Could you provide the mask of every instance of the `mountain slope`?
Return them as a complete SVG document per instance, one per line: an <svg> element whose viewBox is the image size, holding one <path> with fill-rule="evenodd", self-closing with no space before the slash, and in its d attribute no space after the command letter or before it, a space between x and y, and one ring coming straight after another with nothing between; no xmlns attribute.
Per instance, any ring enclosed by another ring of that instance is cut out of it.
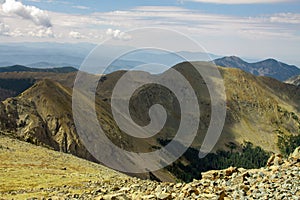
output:
<svg viewBox="0 0 300 200"><path fill-rule="evenodd" d="M254 63L250 63L246 62L239 58L234 56L229 56L231 57L225 57L214 60L215 64L220 66L234 68L238 68L251 73L255 75L271 77L281 81L284 81L293 76L300 74L300 69L295 66L286 64L273 59L269 59L262 61Z"/></svg>
<svg viewBox="0 0 300 200"><path fill-rule="evenodd" d="M69 153L88 160L97 162L91 154L90 154L82 143L77 132L73 121L72 106L72 89L64 86L57 82L47 79L39 81L17 97L7 99L0 104L0 111L1 115L0 122L0 130L11 133L13 137L38 145L45 146L58 151ZM101 100L97 100L96 103L97 112L99 115L99 121L106 126L102 127L106 132L108 137L117 144L126 149L130 149L134 151L139 151L143 149L151 147L152 146L144 142L140 142L138 145L133 145L135 140L131 141L124 133L123 136L117 126L112 119L112 115L108 112L108 108ZM91 106L95 105L91 101L84 99L87 105ZM149 177L145 173L144 175L140 175L140 177ZM85 123L89 126L89 120ZM110 151L110 149L106 149L106 151Z"/></svg>
<svg viewBox="0 0 300 200"><path fill-rule="evenodd" d="M23 142L4 136L0 132L0 157L1 161L0 166L0 178L1 176L0 193L1 199L26 199L35 197L39 199L47 197L52 197L57 196L68 197L66 196L75 197L84 193L88 194L92 190L95 197L105 193L104 189L111 193L113 189L113 182L120 184L117 186L121 187L122 182L134 182L134 179L122 174L109 169L103 166L60 152L56 152L48 149ZM103 186L103 190L99 189Z"/></svg>
<svg viewBox="0 0 300 200"><path fill-rule="evenodd" d="M99 165L75 157L64 153L56 152L3 136L0 134L0 175L1 179L0 190L0 195L2 199L106 199L181 199L185 198L192 199L242 199L245 195L251 198L279 199L296 197L300 195L298 187L300 183L299 166L300 168L300 148L296 149L292 155L287 159L283 159L279 156L273 155L269 160L268 165L263 168L246 170L242 168L237 168L231 167L227 169L210 171L202 174L203 179L194 181L190 183L172 183L168 182L160 183L155 181L143 180L132 178Z"/></svg>
<svg viewBox="0 0 300 200"><path fill-rule="evenodd" d="M235 142L240 145L245 141L249 141L259 146L268 151L280 152L276 143L278 131L284 134L298 134L300 120L292 119L292 115L300 116L300 89L294 86L283 83L271 78L265 77L257 77L239 69L225 68L219 68L224 79L227 97L227 112L226 123L218 145L215 147L215 151L220 148L224 149L226 144L230 142ZM148 85L135 92L131 99L131 103L132 117L140 124L145 124L149 123L148 110L151 105L158 103L165 106L166 110L174 111L169 113L170 120L166 125L165 129L162 130L161 139L172 139L173 135L169 132L176 132L180 121L177 116L179 107L176 99L174 95L172 96L169 91L154 85ZM184 75L191 84L197 94L201 112L201 117L198 134L193 146L197 149L200 147L205 133L206 133L211 113L209 94L205 84L198 84L205 82L202 78L196 75L199 73L188 63L182 63L175 66L174 68ZM98 94L100 98L105 99L110 102L111 93L116 81L126 72L115 72L105 76L105 80L100 84ZM200 68L206 65L202 62L192 63Z"/></svg>
<svg viewBox="0 0 300 200"><path fill-rule="evenodd" d="M266 151L279 152L280 150L277 144L279 137L289 135L298 135L300 125L300 88L289 84L285 84L274 79L265 77L257 77L238 69L220 68L220 72L224 78L227 97L227 112L226 123L220 139L213 152L220 150L230 150L228 144L236 144L236 151L243 152L243 142L250 142ZM90 160L94 160L83 145L76 131L72 115L72 91L70 87L52 80L41 80L17 97L8 99L0 104L0 110L1 114L0 125L1 130L12 133L14 137L36 144L48 146L57 150L70 153ZM126 71L118 71L103 77L99 83L95 103L86 98L85 92L91 92L87 85L81 96L84 105L95 106L100 124L108 137L113 143L126 150L136 152L149 152L164 146L165 142L172 139L180 123L178 110L179 102L169 91L162 87L154 85L147 85L134 92L132 97L130 107L132 117L138 124L145 124L149 123L148 109L152 104L159 103L167 109L168 121L160 133L148 139L141 139L133 137L121 131L112 117L110 102L112 91L117 81ZM201 114L198 134L189 152L198 152L202 143L210 120L211 108L207 87L202 79L189 63L181 63L174 67L178 71L185 76L195 90L200 106ZM174 171L168 168L154 174L159 180L174 180ZM194 162L198 164L202 162L198 157L191 157L191 154L185 154L179 161L182 167ZM209 63L197 62L193 64L199 67L206 67ZM191 178L199 177L200 173L199 167L197 171ZM85 127L93 127L91 123L88 119ZM182 171L187 174L191 171L187 168ZM94 78L96 82L97 77L89 75L89 79ZM111 149L103 149L103 151L111 152ZM212 165L205 169L215 169ZM150 177L147 173L141 177ZM92 113L83 113L88 116ZM99 145L103 146L99 140Z"/></svg>
<svg viewBox="0 0 300 200"><path fill-rule="evenodd" d="M295 76L285 81L286 83L293 84L293 85L300 86L300 75L296 76Z"/></svg>
<svg viewBox="0 0 300 200"><path fill-rule="evenodd" d="M71 96L72 92L71 89L64 87L59 83L48 80L44 80L39 82L16 98L10 98L1 103L3 110L2 118L6 119L7 124L2 124L1 130L5 130L6 132L17 133L15 136L21 139L35 144L48 146L57 150L74 154L80 157L93 160L92 156L87 151L80 141L75 129L72 117L71 105Z"/></svg>

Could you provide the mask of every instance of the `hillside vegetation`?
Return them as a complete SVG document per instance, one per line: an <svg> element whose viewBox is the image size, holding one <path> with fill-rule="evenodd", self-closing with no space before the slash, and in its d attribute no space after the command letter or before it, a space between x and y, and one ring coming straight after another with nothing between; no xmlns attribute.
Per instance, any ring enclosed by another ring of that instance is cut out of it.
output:
<svg viewBox="0 0 300 200"><path fill-rule="evenodd" d="M173 181L179 179L187 181L200 177L202 171L225 168L230 165L247 166L238 163L242 160L239 153L243 153L245 144L253 144L252 148L248 148L247 154L259 152L261 156L256 156L246 164L250 167L261 167L266 162L268 153L290 152L294 149L283 150L290 142L282 142L281 137L286 141L299 135L300 120L300 88L292 85L283 83L271 78L263 77L258 77L238 69L219 68L224 80L227 97L227 113L225 126L218 142L210 157L219 161L217 165L212 162L199 170L195 170L202 161L196 157L203 141L210 120L211 110L210 101L206 84L189 63L182 63L173 67L184 75L196 92L201 111L198 134L187 154L183 155L175 165L176 170L169 168L150 174L137 174L136 176L147 178L151 177L155 179ZM81 142L75 127L72 114L72 91L73 83L76 73L59 74L55 73L22 72L14 73L0 73L0 77L20 79L29 78L34 78L34 85L16 97L6 99L0 105L0 129L8 133L13 137L38 145L45 146L60 151L72 154L92 161L96 161ZM86 106L95 106L99 121L108 138L115 144L124 149L135 152L148 152L153 151L164 146L159 141L168 141L173 138L180 122L178 117L179 103L174 96L168 89L154 85L146 85L135 92L131 99L130 108L132 117L138 124L145 124L149 123L148 108L158 102L165 106L168 114L168 121L159 134L148 139L141 139L135 138L121 131L112 117L110 102L112 90L116 82L126 71L119 71L104 76L99 83L95 103L85 97L85 93L82 93L82 100ZM208 63L196 62L195 65L199 67L205 67ZM96 76L85 74L88 78L98 80ZM92 127L92 122L86 121L86 127ZM177 171L187 174L187 177L181 177ZM88 85L85 92L90 92ZM103 151L110 151L110 149L103 149ZM88 117L91 113L85 113ZM191 168L185 167L190 164Z"/></svg>
<svg viewBox="0 0 300 200"><path fill-rule="evenodd" d="M300 166L300 148L296 149L294 153L287 159L283 159L278 155L271 156L267 164L264 168L247 170L242 168L231 167L223 170L216 170L202 173L202 180L195 180L190 183L174 183L166 182L162 183L158 182L133 178L124 175L97 164L89 162L67 154L50 150L13 139L6 136L0 135L0 193L1 199L101 199L139 199L143 200L158 199L230 199L253 198L260 199L262 198L273 199L291 198L300 196L299 184L300 176L299 170Z"/></svg>

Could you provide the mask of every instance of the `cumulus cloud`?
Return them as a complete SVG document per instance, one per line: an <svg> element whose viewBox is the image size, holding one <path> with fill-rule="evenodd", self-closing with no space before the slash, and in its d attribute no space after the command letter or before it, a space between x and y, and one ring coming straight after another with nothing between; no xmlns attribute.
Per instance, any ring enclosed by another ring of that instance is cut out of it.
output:
<svg viewBox="0 0 300 200"><path fill-rule="evenodd" d="M48 28L52 26L50 19L47 13L44 11L34 6L30 6L24 5L22 3L15 0L6 0L4 4L2 6L3 12L7 13L8 14L14 14L19 16L23 18L24 19L31 20L34 24Z"/></svg>
<svg viewBox="0 0 300 200"><path fill-rule="evenodd" d="M291 1L293 0L181 0L181 2L188 1L190 1L202 3L206 3L223 4L262 4L273 3L277 3Z"/></svg>
<svg viewBox="0 0 300 200"><path fill-rule="evenodd" d="M29 36L43 38L53 38L54 36L54 34L51 27L47 27L49 28L40 28L34 31L30 31L28 34Z"/></svg>
<svg viewBox="0 0 300 200"><path fill-rule="evenodd" d="M9 28L10 27L2 22L0 22L0 35L9 36L10 32L9 34L10 31Z"/></svg>
<svg viewBox="0 0 300 200"><path fill-rule="evenodd" d="M121 40L130 40L131 38L131 36L126 33L119 30L107 29L106 34L108 36L114 39Z"/></svg>
<svg viewBox="0 0 300 200"><path fill-rule="evenodd" d="M12 37L24 37L25 35L21 30L17 28L17 30L16 28L13 32L12 30L9 35Z"/></svg>
<svg viewBox="0 0 300 200"><path fill-rule="evenodd" d="M76 39L82 39L86 37L84 36L79 32L75 31L71 31L69 34L70 37Z"/></svg>

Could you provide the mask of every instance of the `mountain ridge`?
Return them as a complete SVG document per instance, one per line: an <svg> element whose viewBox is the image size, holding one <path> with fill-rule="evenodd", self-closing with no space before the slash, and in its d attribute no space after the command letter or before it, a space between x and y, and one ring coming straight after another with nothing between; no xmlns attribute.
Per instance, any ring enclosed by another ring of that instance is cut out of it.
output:
<svg viewBox="0 0 300 200"><path fill-rule="evenodd" d="M0 67L0 73L11 72L46 72L63 73L67 73L79 71L76 68L72 67L63 67L45 68L34 68L28 67L21 65L14 65L12 66L4 67Z"/></svg>
<svg viewBox="0 0 300 200"><path fill-rule="evenodd" d="M296 75L300 74L300 69L294 65L289 65L276 60L272 58L266 59L261 61L250 63L245 61L238 57L234 56L228 56L223 58L215 59L213 62L217 65L225 67L236 68L238 68L251 73L254 75L259 76L265 76L274 78L281 81L284 81Z"/></svg>
<svg viewBox="0 0 300 200"><path fill-rule="evenodd" d="M227 113L225 126L219 141L212 152L216 153L219 149L228 150L227 144L234 143L240 152L244 141L250 142L260 147L266 151L280 152L277 142L279 136L296 135L300 125L300 88L268 77L258 77L239 69L219 67L219 69L224 80L227 96ZM75 73L65 74L58 74L52 73L53 80L47 80L50 76L44 74L24 72L20 73L22 78L34 75L40 77L33 86L23 92L19 96L7 99L0 104L0 110L1 114L0 123L1 130L13 133L15 137L35 144L49 146L59 151L67 152L89 160L94 160L81 142L76 130L72 116L72 90ZM148 108L158 100L169 109L170 120L160 134L148 140L140 140L129 136L121 131L114 120L111 111L110 103L112 91L116 82L127 71L117 71L102 77L97 90L95 103L86 98L82 99L84 104L96 107L98 120L109 138L114 143L124 149L136 152L147 152L151 149L156 149L164 146L163 142L173 138L173 133L177 127L178 117L176 99L165 88L148 85L133 93L131 104L133 118L137 123L146 124L149 120L147 116ZM173 67L186 77L198 95L201 112L202 111L198 134L192 145L193 151L199 150L210 119L210 101L206 98L207 88L202 78L195 76L195 69L188 63L181 63ZM171 179L175 180L174 175L167 168L166 171L156 173L156 178L162 180ZM184 165L192 161L186 154L178 162ZM199 67L208 66L207 62L197 62L192 64ZM0 73L12 78L19 73ZM96 80L100 77L84 74L87 78ZM85 92L91 92L88 85ZM88 120L85 125L92 127ZM196 173L196 177L200 174Z"/></svg>

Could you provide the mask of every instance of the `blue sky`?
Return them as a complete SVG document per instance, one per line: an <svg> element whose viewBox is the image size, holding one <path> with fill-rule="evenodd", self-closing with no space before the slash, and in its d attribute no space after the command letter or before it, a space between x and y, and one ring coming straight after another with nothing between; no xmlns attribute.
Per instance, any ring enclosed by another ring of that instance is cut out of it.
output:
<svg viewBox="0 0 300 200"><path fill-rule="evenodd" d="M0 0L0 42L64 42L77 43L82 42L99 43L109 38L120 40L127 40L131 37L124 32L143 27L157 27L170 29L181 32L197 41L211 53L222 55L235 55L247 58L262 59L272 57L288 63L300 66L300 13L300 1L296 0L229 0L225 1L219 0L144 0L121 0L117 1L99 0L21 0Z"/></svg>
<svg viewBox="0 0 300 200"><path fill-rule="evenodd" d="M189 9L203 11L203 12L219 14L224 14L240 16L252 16L270 14L283 12L300 13L300 1L291 1L287 3L283 2L276 3L246 4L224 4L208 3L188 1L168 0L145 0L147 1L135 0L110 1L88 0L84 1L80 0L67 0L59 1L61 0L51 1L39 1L25 0L26 4L31 5L38 6L43 9L47 9L52 11L63 12L76 13L89 14L93 12L105 12L117 10L127 10L139 6L177 6Z"/></svg>

